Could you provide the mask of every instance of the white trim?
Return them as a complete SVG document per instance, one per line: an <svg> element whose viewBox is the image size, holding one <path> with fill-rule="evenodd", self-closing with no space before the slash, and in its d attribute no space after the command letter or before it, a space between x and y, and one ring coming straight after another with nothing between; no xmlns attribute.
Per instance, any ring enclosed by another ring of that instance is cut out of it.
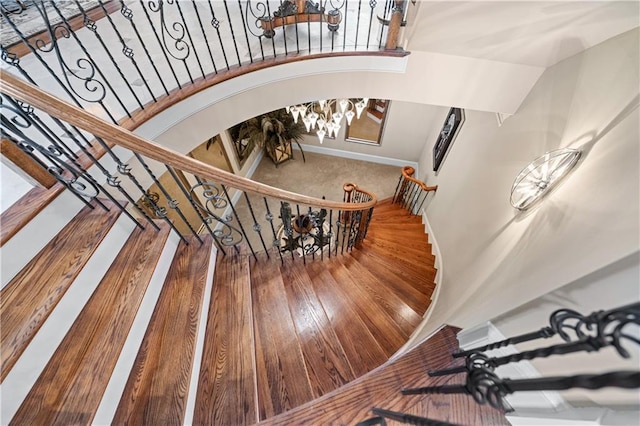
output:
<svg viewBox="0 0 640 426"><path fill-rule="evenodd" d="M539 392L525 392L513 394L504 398L516 411L537 410L544 412L557 412L570 407L558 392L550 391L541 391ZM473 327L465 329L457 334L460 348L467 349L506 339L499 329L489 321ZM497 368L496 372L500 377L514 379L537 378L542 376L538 370L528 361L515 362ZM492 357L499 357L514 354L520 352L512 345L485 352Z"/></svg>
<svg viewBox="0 0 640 426"><path fill-rule="evenodd" d="M300 61L273 66L239 76L215 85L195 94L184 100L173 105L155 116L135 129L134 133L146 138L153 140L179 123L210 106L248 91L282 81L323 74L362 72L405 73L407 68L408 56L402 57L364 56L329 57Z"/></svg>
<svg viewBox="0 0 640 426"><path fill-rule="evenodd" d="M409 165L409 166L414 167L417 173L418 168L418 164L419 163L400 159L385 157L368 154L353 152L318 146L316 145L300 144L304 151L345 158L358 160L401 167ZM296 145L293 149L300 150Z"/></svg>
<svg viewBox="0 0 640 426"><path fill-rule="evenodd" d="M251 166L247 171L245 177L250 179L259 165L262 160L264 156L264 150L260 150Z"/></svg>
<svg viewBox="0 0 640 426"><path fill-rule="evenodd" d="M198 333L196 339L195 355L193 359L191 376L185 411L185 416L183 424L188 425L192 424L195 410L196 399L205 340L205 335L212 292L214 275L216 262L217 249L214 247L212 242L209 264L205 285L205 292L202 304L198 328Z"/></svg>

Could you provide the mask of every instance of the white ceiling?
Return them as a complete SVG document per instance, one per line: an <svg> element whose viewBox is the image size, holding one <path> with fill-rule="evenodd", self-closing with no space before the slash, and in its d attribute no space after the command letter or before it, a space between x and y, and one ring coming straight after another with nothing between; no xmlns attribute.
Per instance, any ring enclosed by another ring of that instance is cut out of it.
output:
<svg viewBox="0 0 640 426"><path fill-rule="evenodd" d="M640 1L431 1L424 0L413 5L409 2L410 14L416 16L408 21L413 24L405 36L409 39L408 50L433 52L534 66L547 67L617 35L624 33L640 25Z"/></svg>

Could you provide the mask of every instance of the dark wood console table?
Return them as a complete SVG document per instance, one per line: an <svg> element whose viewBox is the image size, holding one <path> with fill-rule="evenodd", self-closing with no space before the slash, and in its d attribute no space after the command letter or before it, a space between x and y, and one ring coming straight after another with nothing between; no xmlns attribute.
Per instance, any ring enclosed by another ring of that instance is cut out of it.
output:
<svg viewBox="0 0 640 426"><path fill-rule="evenodd" d="M274 28L292 24L311 22L327 22L328 29L333 32L337 31L342 20L342 15L340 11L336 9L330 10L325 13L325 9L318 4L310 0L285 0L278 9L273 13L273 17L264 17L259 19L264 36L271 39L275 34Z"/></svg>

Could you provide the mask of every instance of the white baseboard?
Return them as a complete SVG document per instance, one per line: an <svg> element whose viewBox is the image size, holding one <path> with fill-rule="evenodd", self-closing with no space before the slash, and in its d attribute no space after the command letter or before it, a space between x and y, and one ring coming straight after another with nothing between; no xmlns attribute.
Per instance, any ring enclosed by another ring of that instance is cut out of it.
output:
<svg viewBox="0 0 640 426"><path fill-rule="evenodd" d="M504 399L513 407L516 412L533 410L547 412L559 412L570 407L558 392L548 391L541 391L537 392L522 392L509 395ZM457 336L461 349L468 349L507 339L499 329L489 321L459 332ZM496 373L502 378L518 379L537 378L542 376L529 361L519 361L496 368ZM485 352L492 357L501 357L520 352L512 345Z"/></svg>
<svg viewBox="0 0 640 426"><path fill-rule="evenodd" d="M254 173L264 156L264 150L260 150L260 151L253 162L251 166L247 171L245 177L250 179Z"/></svg>
<svg viewBox="0 0 640 426"><path fill-rule="evenodd" d="M410 161L361 153L353 152L318 146L316 145L301 144L302 149L305 151L327 155L358 160L371 162L380 164L391 165L400 167L407 166L413 167L416 171L416 175L418 175L418 163ZM294 149L300 150L297 146L294 146Z"/></svg>

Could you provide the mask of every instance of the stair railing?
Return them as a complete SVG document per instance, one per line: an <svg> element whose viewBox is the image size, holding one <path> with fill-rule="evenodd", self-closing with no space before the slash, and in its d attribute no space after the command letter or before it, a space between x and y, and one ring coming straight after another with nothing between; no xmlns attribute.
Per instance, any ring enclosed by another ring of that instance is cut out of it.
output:
<svg viewBox="0 0 640 426"><path fill-rule="evenodd" d="M457 394L471 395L477 404L485 404L502 411L512 410L504 397L513 393L527 391L567 390L572 388L599 389L606 387L614 387L628 389L640 388L640 370L627 370L610 372L599 374L585 374L517 380L501 377L494 371L497 367L524 360L583 352L595 352L611 345L622 358L630 358L630 354L623 344L633 344L640 345L638 330L640 326L640 304L638 302L604 311L596 311L586 316L572 310L562 309L555 312L550 316L550 326L484 346L454 353L453 357L465 357L465 365L429 372L429 377L446 376L465 373L464 384L449 384L434 386L426 386L402 389L402 395ZM489 357L484 351L498 348L511 344L547 338L557 334L566 342L499 357ZM374 408L373 413L380 417L385 417L411 424L437 424L437 421Z"/></svg>
<svg viewBox="0 0 640 426"><path fill-rule="evenodd" d="M257 253L264 251L268 258L274 250L283 263L285 254L304 260L349 250L366 232L364 225L377 201L375 194L361 189L351 183L349 201L333 201L294 193L269 186L222 170L154 143L88 113L9 74L5 74L0 88L2 115L1 124L2 138L8 140L32 158L85 203L107 209L100 201L101 196L108 198L141 228L147 225L157 228L156 219L164 220L179 234L191 233L197 237L199 229L211 234L219 250L226 254L226 248L238 249L238 243L245 242L254 258L258 259ZM113 165L98 161L95 152L104 149ZM336 227L349 230L347 239L340 239L332 221L337 218ZM103 178L95 177L101 172ZM118 202L117 197L127 202Z"/></svg>
<svg viewBox="0 0 640 426"><path fill-rule="evenodd" d="M413 177L415 170L412 166L404 166L401 171L401 175L398 181L392 202L400 205L412 214L419 215L423 205L429 193L437 191L437 186L429 186L424 182Z"/></svg>
<svg viewBox="0 0 640 426"><path fill-rule="evenodd" d="M25 8L10 10L0 8L4 33L0 48L2 60L11 66L27 81L55 92L77 106L88 108L114 123L180 92L180 97L185 97L211 85L244 72L302 58L360 54L392 56L402 56L406 54L398 45L400 26L406 7L416 7L404 1L396 2L391 15L401 17L386 25L373 18L388 9L382 1L352 1L330 1L314 8L315 2L282 0L210 1L154 1L126 2L122 0L98 0L94 9L86 9L78 2L65 2L34 0ZM30 22L38 22L39 33L27 34L20 24L20 16L29 13ZM31 55L27 67L21 66L21 57ZM273 28L277 20L282 24Z"/></svg>

